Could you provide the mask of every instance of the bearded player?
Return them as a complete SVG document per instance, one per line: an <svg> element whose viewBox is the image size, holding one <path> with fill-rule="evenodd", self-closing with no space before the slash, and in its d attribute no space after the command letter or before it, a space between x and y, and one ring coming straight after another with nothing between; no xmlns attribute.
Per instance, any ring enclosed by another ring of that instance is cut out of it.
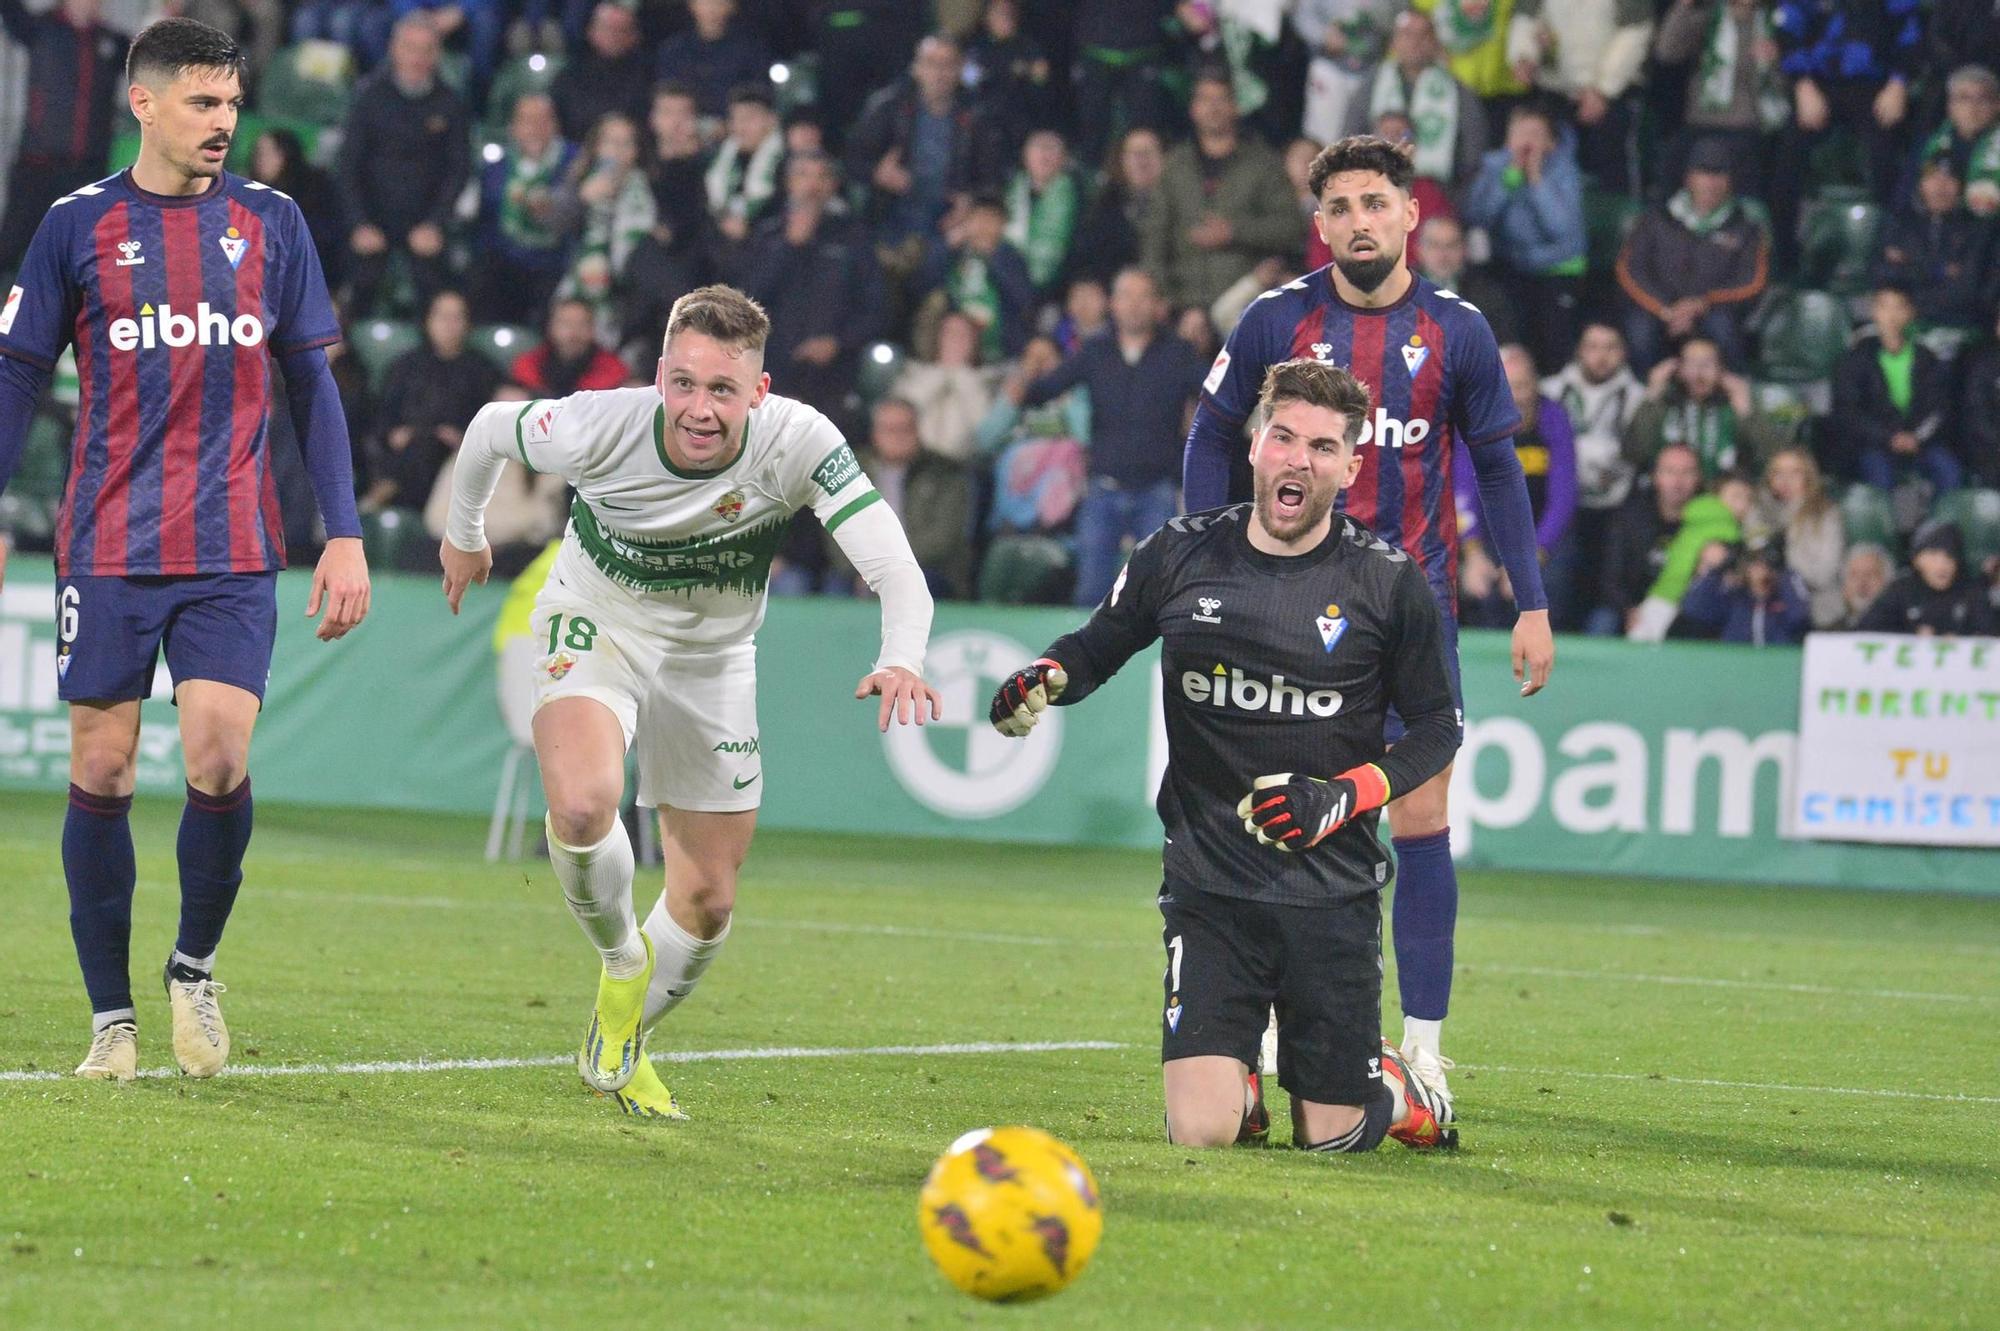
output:
<svg viewBox="0 0 2000 1331"><path fill-rule="evenodd" d="M128 973L135 856L129 823L141 713L162 650L172 676L188 788L177 842L181 903L177 940L164 968L176 1058L184 1074L213 1077L231 1049L213 975L217 949L237 896L253 821L248 751L268 679L276 626L276 574L286 560L267 441L270 361L282 366L293 424L329 538L314 577L306 615L327 607L317 636L337 640L368 613L369 586L353 493L349 436L324 348L341 338L303 215L288 195L223 171L242 101L243 56L232 38L195 20L169 17L144 28L128 51L128 104L139 124L140 151L133 167L56 200L40 225L0 313L0 488L17 463L41 388L66 344L73 344L80 384L78 417L56 532L59 697L70 705L71 781L62 848L72 932L93 1014L93 1039L78 1076L129 1081L137 1072L137 1016Z"/></svg>
<svg viewBox="0 0 2000 1331"><path fill-rule="evenodd" d="M460 448L442 557L444 593L455 614L469 584L485 581L493 563L482 520L506 460L563 477L577 492L570 525L530 623L539 639L533 737L548 804L548 853L570 909L602 960L597 999L576 1063L583 1081L636 1117L685 1118L643 1051L647 1033L691 992L725 943L762 792L754 636L766 613L768 572L795 511L809 505L881 601L881 650L854 697L880 696L879 728L937 718L940 697L920 676L934 606L901 525L832 423L807 404L772 394L762 365L770 321L754 300L719 284L690 292L672 306L655 385L485 406L471 422ZM620 817L627 749L636 746L639 804L657 808L666 887L641 926L634 911L634 852Z"/></svg>
<svg viewBox="0 0 2000 1331"><path fill-rule="evenodd" d="M1488 323L1476 308L1410 271L1406 247L1419 222L1409 155L1386 139L1356 135L1325 148L1310 166L1309 183L1319 204L1314 221L1334 263L1262 295L1246 309L1204 383L1184 455L1184 495L1190 513L1228 502L1230 469L1269 366L1303 356L1348 367L1373 394L1375 413L1360 437L1360 470L1342 497L1345 512L1416 560L1444 618L1443 646L1462 724L1455 593L1458 539L1451 471L1455 438L1468 445L1493 543L1511 579L1519 614L1512 641L1513 671L1526 697L1545 686L1554 657L1528 490L1511 438L1521 425ZM1448 844L1449 767L1400 796L1390 811L1398 862L1392 928L1405 1021L1401 1048L1412 1069L1437 1093L1449 1097L1440 1031L1449 1004L1458 886ZM1403 720L1391 710L1385 733L1392 745L1403 737Z"/></svg>

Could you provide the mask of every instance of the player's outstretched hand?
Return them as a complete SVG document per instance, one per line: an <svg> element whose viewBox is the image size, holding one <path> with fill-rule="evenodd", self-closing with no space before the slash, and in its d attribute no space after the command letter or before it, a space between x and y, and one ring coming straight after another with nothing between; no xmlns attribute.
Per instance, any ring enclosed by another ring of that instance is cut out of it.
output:
<svg viewBox="0 0 2000 1331"><path fill-rule="evenodd" d="M1539 692L1549 681L1555 657L1555 650L1548 612L1544 610L1520 612L1512 633L1511 653L1514 678L1521 683L1521 696L1526 697Z"/></svg>
<svg viewBox="0 0 2000 1331"><path fill-rule="evenodd" d="M1009 737L1025 737L1039 720L1039 714L1060 697L1067 685L1067 674L1059 664L1047 658L1043 658L1009 676L996 691L989 710L989 720L1000 733Z"/></svg>
<svg viewBox="0 0 2000 1331"><path fill-rule="evenodd" d="M455 615L459 613L461 601L468 587L474 583L485 584L490 576L493 560L490 544L484 544L476 553L458 550L447 537L440 545L440 561L443 569L442 588L451 611Z"/></svg>
<svg viewBox="0 0 2000 1331"><path fill-rule="evenodd" d="M860 680L855 693L856 700L879 694L881 699L878 721L879 730L886 733L893 713L898 723L924 725L927 721L941 719L941 694L918 675L906 668L892 666L875 671Z"/></svg>
<svg viewBox="0 0 2000 1331"><path fill-rule="evenodd" d="M316 567L306 612L309 619L319 615L323 600L326 608L315 634L322 641L332 641L340 638L362 622L371 606L371 587L362 540L357 537L329 539Z"/></svg>

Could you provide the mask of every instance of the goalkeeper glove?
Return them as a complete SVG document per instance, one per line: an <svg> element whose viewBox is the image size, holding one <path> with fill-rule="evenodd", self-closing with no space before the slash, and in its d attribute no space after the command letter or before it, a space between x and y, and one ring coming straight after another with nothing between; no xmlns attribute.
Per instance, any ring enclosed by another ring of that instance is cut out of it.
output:
<svg viewBox="0 0 2000 1331"><path fill-rule="evenodd" d="M991 704L989 716L994 728L1007 737L1024 737L1032 730L1043 710L1059 698L1067 685L1067 675L1059 664L1047 658L1041 658L1028 667L1014 672L997 690Z"/></svg>
<svg viewBox="0 0 2000 1331"><path fill-rule="evenodd" d="M1353 768L1330 781L1286 772L1257 777L1252 790L1236 806L1246 831L1254 833L1259 843L1285 851L1308 849L1319 844L1355 816L1386 804L1391 796L1387 780L1380 768L1370 764Z"/></svg>

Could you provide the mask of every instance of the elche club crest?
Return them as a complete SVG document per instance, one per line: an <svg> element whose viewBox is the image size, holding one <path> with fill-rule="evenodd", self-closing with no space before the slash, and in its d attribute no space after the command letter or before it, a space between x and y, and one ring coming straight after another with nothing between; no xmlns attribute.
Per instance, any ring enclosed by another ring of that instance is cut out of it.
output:
<svg viewBox="0 0 2000 1331"><path fill-rule="evenodd" d="M746 497L741 489L732 489L721 497L712 507L712 511L726 523L733 524L739 520L745 505Z"/></svg>

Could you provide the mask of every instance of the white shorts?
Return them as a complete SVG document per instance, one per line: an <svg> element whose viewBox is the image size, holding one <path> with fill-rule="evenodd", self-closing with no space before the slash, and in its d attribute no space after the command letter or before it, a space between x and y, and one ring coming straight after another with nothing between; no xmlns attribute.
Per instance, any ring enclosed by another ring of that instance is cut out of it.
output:
<svg viewBox="0 0 2000 1331"><path fill-rule="evenodd" d="M636 751L639 805L703 812L732 812L756 809L761 801L761 762L756 710L755 642L697 648L670 640L648 624L640 607L601 598L584 598L552 578L537 599L532 620L538 650L533 662L536 711L557 698L586 697L600 702L619 719L627 748Z"/></svg>

